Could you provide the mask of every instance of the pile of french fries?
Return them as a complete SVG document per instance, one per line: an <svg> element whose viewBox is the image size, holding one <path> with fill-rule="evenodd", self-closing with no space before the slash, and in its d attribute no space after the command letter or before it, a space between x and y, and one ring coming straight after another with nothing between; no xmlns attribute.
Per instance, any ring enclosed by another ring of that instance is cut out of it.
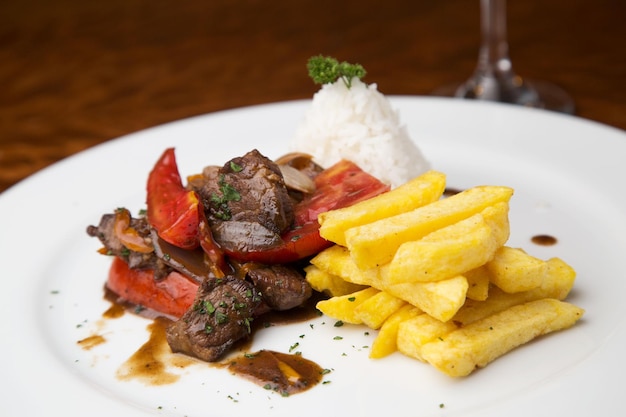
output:
<svg viewBox="0 0 626 417"><path fill-rule="evenodd" d="M306 270L307 280L315 290L328 294L331 298L318 302L317 307L322 313L345 323L362 324L378 331L370 352L370 358L382 358L396 351L430 364L452 377L466 376L509 351L541 335L571 327L583 316L585 310L564 301L574 284L576 274L572 267L558 258L543 260L535 258L521 249L505 246L509 236L509 203L514 189L501 186L477 186L445 198L446 177L442 172L430 171L397 188L353 206L324 213L319 216L321 236L336 244L314 257Z"/></svg>

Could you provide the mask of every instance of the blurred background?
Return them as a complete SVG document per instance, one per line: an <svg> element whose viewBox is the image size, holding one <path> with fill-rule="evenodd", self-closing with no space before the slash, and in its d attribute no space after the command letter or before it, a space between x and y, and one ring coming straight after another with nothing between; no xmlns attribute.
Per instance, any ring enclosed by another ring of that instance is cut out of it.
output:
<svg viewBox="0 0 626 417"><path fill-rule="evenodd" d="M0 0L0 192L41 168L81 150L128 133L167 122L219 110L278 101L310 98L317 88L308 77L305 65L309 57L320 53L364 65L368 72L365 82L378 84L379 91L389 95L427 95L442 85L466 80L475 69L480 39L479 0L203 0L108 0L104 2L71 0ZM577 116L626 129L626 0L509 0L508 5L508 30L510 53L515 71L520 75L550 81L566 89L576 101Z"/></svg>

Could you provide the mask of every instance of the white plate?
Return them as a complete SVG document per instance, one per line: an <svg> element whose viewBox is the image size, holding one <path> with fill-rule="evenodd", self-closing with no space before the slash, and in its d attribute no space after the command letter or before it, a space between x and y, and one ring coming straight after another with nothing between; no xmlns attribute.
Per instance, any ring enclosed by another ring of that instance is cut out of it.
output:
<svg viewBox="0 0 626 417"><path fill-rule="evenodd" d="M626 347L626 282L622 260L626 254L626 196L624 192L626 136L622 131L569 116L509 106L434 98L390 97L411 134L436 169L447 172L450 187L462 188L480 184L510 185L516 189L511 208L512 235L509 245L520 246L540 258L559 256L575 267L579 275L570 300L588 312L573 329L549 336L514 351L465 379L450 379L429 366L397 354L379 361L368 360L368 348L375 336L359 327L334 328L330 319L265 330L250 349L266 348L286 352L297 341L302 355L333 371L322 384L304 393L284 398L220 369L199 365L184 369L178 383L156 386L115 379L116 369L147 340L146 320L130 316L104 321L102 315L109 305L101 295L110 260L96 253L99 243L85 234L86 225L96 223L102 213L123 205L135 210L143 207L145 182L149 170L166 147L175 146L182 176L199 171L207 163L221 163L255 147L272 158L282 154L309 103L305 101L273 104L206 115L138 132L82 152L38 173L0 195L0 255L2 262L0 373L0 415L127 416L154 415L191 416L216 416L262 414L277 416L318 416L329 413L347 416L390 415L401 411L420 416L568 416L615 415L621 410L623 357ZM108 341L87 351L76 342L97 333ZM529 241L535 234L547 234L559 238L555 246L536 246Z"/></svg>

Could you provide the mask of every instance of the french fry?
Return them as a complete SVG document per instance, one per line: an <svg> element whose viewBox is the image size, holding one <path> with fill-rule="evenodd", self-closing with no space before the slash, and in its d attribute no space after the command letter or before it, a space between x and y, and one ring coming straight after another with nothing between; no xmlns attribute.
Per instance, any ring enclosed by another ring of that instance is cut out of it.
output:
<svg viewBox="0 0 626 417"><path fill-rule="evenodd" d="M348 207L322 213L317 217L320 224L320 235L325 239L346 247L345 231L350 228L366 224L412 210L438 200L442 195L445 189L446 178L443 173L435 171L429 171L390 191Z"/></svg>
<svg viewBox="0 0 626 417"><path fill-rule="evenodd" d="M516 305L545 298L552 298L560 300L564 300L572 289L575 281L576 274L573 268L559 258L552 258L546 261L547 266L547 270L542 283L540 287L526 292L510 293L506 293L498 288L492 288L489 293L489 297L483 301L477 301L468 299L451 320L462 325L466 325L494 314Z"/></svg>
<svg viewBox="0 0 626 417"><path fill-rule="evenodd" d="M355 312L356 308L362 303L379 292L380 291L372 287L369 287L365 289L357 292L320 301L316 304L316 308L326 315L346 323L355 324L362 324L362 322Z"/></svg>
<svg viewBox="0 0 626 417"><path fill-rule="evenodd" d="M481 368L511 350L539 336L571 327L583 316L584 310L574 305L554 299L543 299L515 306L460 328L448 334L440 339L436 339L422 346L419 352L423 359L445 374L454 377L467 376L477 368Z"/></svg>
<svg viewBox="0 0 626 417"><path fill-rule="evenodd" d="M486 300L489 294L490 280L490 276L489 272L484 265L482 266L466 272L463 274L466 278L468 282L467 298L476 301L482 301Z"/></svg>
<svg viewBox="0 0 626 417"><path fill-rule="evenodd" d="M491 228L498 247L503 246L508 241L510 234L509 211L509 202L499 202L485 209L480 213L483 217L485 221Z"/></svg>
<svg viewBox="0 0 626 417"><path fill-rule="evenodd" d="M397 350L407 356L415 358L419 360L424 361L421 351L423 346L431 342L436 339L442 338L458 328L453 322L442 322L426 314L422 314L408 320L404 321L398 325L397 344Z"/></svg>
<svg viewBox="0 0 626 417"><path fill-rule="evenodd" d="M397 351L397 346L398 328L400 323L424 313L420 309L409 304L405 304L385 320L380 329L371 347L369 357L375 359L379 359L389 355Z"/></svg>
<svg viewBox="0 0 626 417"><path fill-rule="evenodd" d="M546 262L530 255L521 249L502 246L496 252L493 259L485 265L490 274L490 278L491 282L506 292L512 293L526 291L540 287L546 273L548 267Z"/></svg>
<svg viewBox="0 0 626 417"><path fill-rule="evenodd" d="M362 323L372 329L379 329L386 319L399 309L405 305L405 301L392 295L385 291L381 291L359 304L355 309L354 314Z"/></svg>
<svg viewBox="0 0 626 417"><path fill-rule="evenodd" d="M435 282L404 283L386 286L380 286L386 291L402 299L419 308L429 315L443 322L450 320L464 304L468 288L468 283L465 277L460 275L452 278Z"/></svg>
<svg viewBox="0 0 626 417"><path fill-rule="evenodd" d="M317 254L314 258L310 260L311 264L326 272L340 277L345 280L354 284L365 285L371 285L378 280L378 269L363 270L358 267L351 258L347 249L341 246L334 245Z"/></svg>
<svg viewBox="0 0 626 417"><path fill-rule="evenodd" d="M391 261L399 247L406 242L418 240L435 231L457 223L474 215L499 202L508 202L514 192L510 187L488 186L481 186L469 189L450 197L445 198L418 208L414 210L359 226L353 227L345 231L346 244L359 267L366 269L385 264Z"/></svg>
<svg viewBox="0 0 626 417"><path fill-rule="evenodd" d="M320 269L314 265L310 265L305 268L305 276L307 281L314 290L332 297L349 294L367 288L366 286L351 283L346 281L338 276L329 273Z"/></svg>
<svg viewBox="0 0 626 417"><path fill-rule="evenodd" d="M405 282L431 282L451 278L482 265L493 258L496 251L502 244L501 240L509 234L500 229L508 230L509 222L497 222L493 220L499 217L508 218L508 203L500 203L484 210L486 216L481 213L476 214L464 220L431 233L423 238L416 241L407 242L401 245L390 264L388 279L390 284L397 284Z"/></svg>
<svg viewBox="0 0 626 417"><path fill-rule="evenodd" d="M548 268L540 289L532 290L531 293L538 292L547 298L555 298L563 301L570 293L574 285L576 277L576 272L573 267L558 257L547 259Z"/></svg>

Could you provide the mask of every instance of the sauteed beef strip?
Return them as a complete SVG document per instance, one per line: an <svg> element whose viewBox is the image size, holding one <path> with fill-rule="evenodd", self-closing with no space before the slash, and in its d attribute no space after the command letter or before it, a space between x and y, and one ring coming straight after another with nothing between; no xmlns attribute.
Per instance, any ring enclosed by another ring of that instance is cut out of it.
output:
<svg viewBox="0 0 626 417"><path fill-rule="evenodd" d="M221 279L213 278L207 278L200 286L193 305L180 319L170 325L166 332L167 340L173 352L179 352L210 362L219 360L222 356L236 341L248 337L251 331L251 325L255 311L262 301L260 294L252 284L242 279L232 276L227 276Z"/></svg>
<svg viewBox="0 0 626 417"><path fill-rule="evenodd" d="M213 168L205 169L203 175L204 179L191 181L190 186L200 195L213 231L215 240L224 248L236 251L248 248L259 250L271 247L280 243L280 235L290 227L294 219L293 204L279 168L276 164L256 150L252 150L243 156L232 159L219 169Z"/></svg>
<svg viewBox="0 0 626 417"><path fill-rule="evenodd" d="M172 269L156 257L154 253L142 253L133 251L126 248L120 241L114 231L115 213L111 213L102 215L98 226L91 225L87 227L87 235L98 238L104 246L110 255L117 256L125 260L131 269L151 269L155 271L155 278L165 277ZM132 217L130 223L130 227L134 228L140 236L150 240L150 228L145 217L136 218Z"/></svg>
<svg viewBox="0 0 626 417"><path fill-rule="evenodd" d="M249 269L247 275L257 289L261 292L263 300L271 309L279 311L286 310L300 306L312 296L312 289L301 273L293 267L285 265L270 265Z"/></svg>

